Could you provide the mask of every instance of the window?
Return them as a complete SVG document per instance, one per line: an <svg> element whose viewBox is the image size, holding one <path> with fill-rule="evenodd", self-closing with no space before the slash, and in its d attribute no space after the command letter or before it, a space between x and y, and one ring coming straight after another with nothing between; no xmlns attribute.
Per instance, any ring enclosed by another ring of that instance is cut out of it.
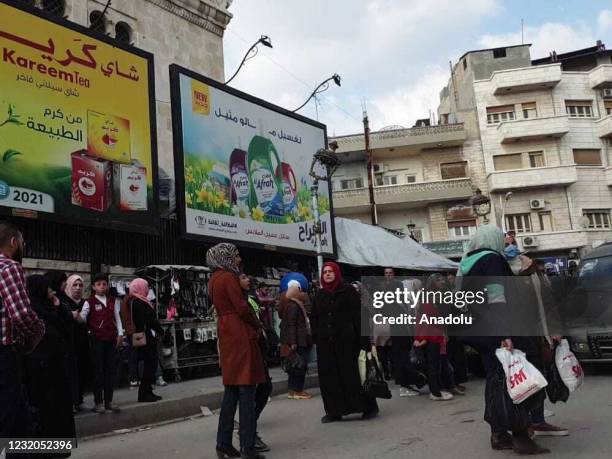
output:
<svg viewBox="0 0 612 459"><path fill-rule="evenodd" d="M549 232L553 231L552 216L551 212L539 212L538 215L540 226L540 230L544 232Z"/></svg>
<svg viewBox="0 0 612 459"><path fill-rule="evenodd" d="M528 103L523 103L522 102L521 107L523 114L523 118L525 119L536 118L537 116L536 103L534 102L530 102Z"/></svg>
<svg viewBox="0 0 612 459"><path fill-rule="evenodd" d="M132 33L131 28L127 23L123 22L118 22L115 27L115 39L120 42L130 44L131 40Z"/></svg>
<svg viewBox="0 0 612 459"><path fill-rule="evenodd" d="M518 154L502 155L498 155L493 157L494 169L499 171L508 170L521 169L523 168L522 161L522 154Z"/></svg>
<svg viewBox="0 0 612 459"><path fill-rule="evenodd" d="M506 57L506 48L498 48L493 50L493 57L496 58L501 58Z"/></svg>
<svg viewBox="0 0 612 459"><path fill-rule="evenodd" d="M449 114L441 114L440 117L440 124L448 124L449 122Z"/></svg>
<svg viewBox="0 0 612 459"><path fill-rule="evenodd" d="M446 163L440 164L440 167L442 180L461 178L466 177L466 168L467 162L463 161L458 162Z"/></svg>
<svg viewBox="0 0 612 459"><path fill-rule="evenodd" d="M406 183L415 183L416 181L416 175L406 175Z"/></svg>
<svg viewBox="0 0 612 459"><path fill-rule="evenodd" d="M583 215L587 217L589 221L588 228L591 229L607 229L611 228L610 219L610 209L592 209L590 210L583 210Z"/></svg>
<svg viewBox="0 0 612 459"><path fill-rule="evenodd" d="M65 0L42 0L42 9L47 12L54 15L63 17L65 13Z"/></svg>
<svg viewBox="0 0 612 459"><path fill-rule="evenodd" d="M506 227L508 231L513 231L517 233L524 233L531 232L531 221L530 214L516 214L512 215L506 215L505 219L506 221Z"/></svg>
<svg viewBox="0 0 612 459"><path fill-rule="evenodd" d="M348 179L344 179L340 180L340 189L343 190L356 189L363 188L363 178L352 178Z"/></svg>
<svg viewBox="0 0 612 459"><path fill-rule="evenodd" d="M599 149L573 149L573 153L574 159L575 164L581 166L602 166L601 154Z"/></svg>
<svg viewBox="0 0 612 459"><path fill-rule="evenodd" d="M608 100L609 101L604 101L604 106L606 115L612 115L612 101Z"/></svg>
<svg viewBox="0 0 612 459"><path fill-rule="evenodd" d="M386 185L397 185L397 175L387 175L383 176L383 184Z"/></svg>
<svg viewBox="0 0 612 459"><path fill-rule="evenodd" d="M466 239L470 237L475 233L476 229L476 220L465 220L463 221L452 221L448 222L449 239Z"/></svg>
<svg viewBox="0 0 612 459"><path fill-rule="evenodd" d="M534 168L540 167L544 167L545 165L545 160L544 153L541 151L537 151L533 152L529 152L528 154L529 158L529 167Z"/></svg>
<svg viewBox="0 0 612 459"><path fill-rule="evenodd" d="M592 110L592 101L566 101L566 111L569 117L578 118L589 118L593 117Z"/></svg>
<svg viewBox="0 0 612 459"><path fill-rule="evenodd" d="M102 11L92 11L89 16L90 23L89 28L93 31L103 34L106 33L106 20L102 15Z"/></svg>
<svg viewBox="0 0 612 459"><path fill-rule="evenodd" d="M515 120L515 109L514 105L505 105L507 106L487 107L487 124L496 124L507 121Z"/></svg>

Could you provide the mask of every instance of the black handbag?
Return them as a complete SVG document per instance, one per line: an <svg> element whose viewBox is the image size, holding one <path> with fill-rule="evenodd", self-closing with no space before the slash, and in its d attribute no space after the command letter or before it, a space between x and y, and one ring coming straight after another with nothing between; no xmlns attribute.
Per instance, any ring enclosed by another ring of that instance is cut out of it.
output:
<svg viewBox="0 0 612 459"><path fill-rule="evenodd" d="M282 364L282 369L288 374L293 376L300 377L306 375L307 371L307 366L305 361L296 351L292 351L287 357L283 359Z"/></svg>
<svg viewBox="0 0 612 459"><path fill-rule="evenodd" d="M507 431L521 431L527 429L531 423L529 415L529 409L524 402L520 404L514 404L508 393L505 376L501 368L496 377L487 382L490 386L488 402L485 411L485 421L492 425L495 425Z"/></svg>
<svg viewBox="0 0 612 459"><path fill-rule="evenodd" d="M366 353L366 377L362 388L365 395L372 398L391 399L392 395L387 384L384 379L376 360L371 353Z"/></svg>
<svg viewBox="0 0 612 459"><path fill-rule="evenodd" d="M549 399L553 404L559 401L565 402L569 399L570 391L563 381L556 365L555 359L553 358L551 363L548 365L546 377L548 384L545 389ZM557 345L556 342L552 353L554 356Z"/></svg>

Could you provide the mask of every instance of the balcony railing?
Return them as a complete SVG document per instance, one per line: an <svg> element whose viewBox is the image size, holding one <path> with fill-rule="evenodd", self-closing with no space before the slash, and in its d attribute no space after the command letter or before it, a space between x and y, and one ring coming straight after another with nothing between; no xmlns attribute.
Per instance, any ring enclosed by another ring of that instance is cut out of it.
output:
<svg viewBox="0 0 612 459"><path fill-rule="evenodd" d="M495 192L513 189L534 188L539 188L554 185L569 185L577 182L577 173L576 166L572 165L545 167L492 172L488 176L489 191Z"/></svg>
<svg viewBox="0 0 612 459"><path fill-rule="evenodd" d="M494 87L494 95L500 95L522 92L549 89L555 87L561 80L561 68L560 64L553 64L549 65L545 65L498 71L494 72L490 79L491 82Z"/></svg>
<svg viewBox="0 0 612 459"><path fill-rule="evenodd" d="M539 139L560 137L569 132L569 121L566 115L542 118L533 118L500 123L497 128L501 138L501 143L507 143L528 140L535 140Z"/></svg>
<svg viewBox="0 0 612 459"><path fill-rule="evenodd" d="M368 188L361 188L357 189L332 191L333 199L333 204L335 209L343 209L350 208L367 207L369 204Z"/></svg>

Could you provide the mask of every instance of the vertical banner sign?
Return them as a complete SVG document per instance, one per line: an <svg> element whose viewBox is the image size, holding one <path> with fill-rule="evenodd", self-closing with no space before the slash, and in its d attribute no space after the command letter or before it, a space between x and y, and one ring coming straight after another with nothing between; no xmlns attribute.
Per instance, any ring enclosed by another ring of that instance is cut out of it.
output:
<svg viewBox="0 0 612 459"><path fill-rule="evenodd" d="M152 55L132 48L123 49L105 38L93 38L87 30L64 21L55 22L5 3L0 4L0 213L10 213L17 209L36 211L41 216L76 224L108 226L147 232L155 231L157 211L156 200L157 172L153 106L154 95Z"/></svg>
<svg viewBox="0 0 612 459"><path fill-rule="evenodd" d="M171 75L177 188L184 233L187 237L209 239L230 240L250 246L273 246L279 249L312 253L315 249L310 169L314 152L326 146L326 129L324 125L292 113L176 66L171 66ZM321 182L319 190L319 208L322 224L322 247L325 254L335 254L335 246L329 189L327 182Z"/></svg>

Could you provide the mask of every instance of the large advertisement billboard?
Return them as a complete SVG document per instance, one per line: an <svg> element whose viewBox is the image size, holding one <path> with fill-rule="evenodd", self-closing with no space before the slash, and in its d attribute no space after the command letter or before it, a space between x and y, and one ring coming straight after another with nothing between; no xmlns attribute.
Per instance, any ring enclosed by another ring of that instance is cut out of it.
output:
<svg viewBox="0 0 612 459"><path fill-rule="evenodd" d="M177 187L177 196L185 237L212 240L231 240L242 245L263 246L286 251L312 253L315 249L310 170L313 153L326 146L326 130L325 126L176 66L171 66L171 81ZM327 182L321 182L319 190L319 207L322 225L322 248L325 254L334 255L335 248L330 195Z"/></svg>
<svg viewBox="0 0 612 459"><path fill-rule="evenodd" d="M94 37L85 29L67 22L49 20L36 10L25 11L2 0L0 9L0 213L46 217L76 224L95 225L149 232L156 230L157 222L156 190L157 186L157 168L155 146L153 55L130 47L124 48L105 37Z"/></svg>

